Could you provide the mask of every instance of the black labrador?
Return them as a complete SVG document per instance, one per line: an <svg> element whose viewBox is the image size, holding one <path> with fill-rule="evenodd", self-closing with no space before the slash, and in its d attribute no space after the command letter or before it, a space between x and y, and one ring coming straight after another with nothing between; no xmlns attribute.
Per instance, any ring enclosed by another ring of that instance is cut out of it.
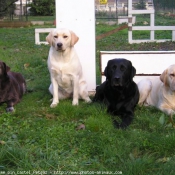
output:
<svg viewBox="0 0 175 175"><path fill-rule="evenodd" d="M23 77L20 73L12 72L10 71L10 67L5 64L4 62L0 61L0 104L4 103L8 104L7 105L6 111L8 112L12 112L14 111L14 107L13 106L19 102L20 102L21 99L26 90L26 83L24 78Z"/></svg>
<svg viewBox="0 0 175 175"><path fill-rule="evenodd" d="M121 123L118 123L114 118L113 123L116 128L120 128L124 129L131 124L132 121L134 117L134 110L138 102L139 98L139 92L136 83L132 80L136 73L136 70L132 65L131 61L121 58L118 59L113 59L108 61L107 66L105 69L104 74L106 77L106 81L101 84L101 85L96 87L96 92L95 96L93 100L95 102L99 102L97 101L104 102L108 107L107 112L115 116L115 115L120 117L121 119Z"/></svg>

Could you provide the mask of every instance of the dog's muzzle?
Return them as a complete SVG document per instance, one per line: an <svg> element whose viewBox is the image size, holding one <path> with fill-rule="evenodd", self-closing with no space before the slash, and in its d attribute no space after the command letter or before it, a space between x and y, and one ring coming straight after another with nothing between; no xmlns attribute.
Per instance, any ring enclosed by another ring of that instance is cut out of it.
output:
<svg viewBox="0 0 175 175"><path fill-rule="evenodd" d="M57 43L57 50L62 50L62 48L63 44L61 43Z"/></svg>
<svg viewBox="0 0 175 175"><path fill-rule="evenodd" d="M171 91L175 92L175 82L174 82L170 84L170 87Z"/></svg>
<svg viewBox="0 0 175 175"><path fill-rule="evenodd" d="M121 79L120 77L116 77L112 79L112 86L117 86L115 87L119 86L122 86Z"/></svg>

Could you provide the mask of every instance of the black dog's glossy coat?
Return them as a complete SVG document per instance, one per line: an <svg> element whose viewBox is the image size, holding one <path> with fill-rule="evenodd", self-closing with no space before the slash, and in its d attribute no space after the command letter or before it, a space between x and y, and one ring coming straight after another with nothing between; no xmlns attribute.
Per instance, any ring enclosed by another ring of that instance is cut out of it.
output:
<svg viewBox="0 0 175 175"><path fill-rule="evenodd" d="M20 102L21 99L26 90L26 84L25 80L21 74L20 73L12 72L10 71L10 67L7 66L4 62L0 61L0 104L2 103L6 103L7 105L6 111L9 112L15 111L14 110L13 106L19 102Z"/></svg>
<svg viewBox="0 0 175 175"><path fill-rule="evenodd" d="M134 117L134 109L138 102L139 98L139 93L138 88L136 84L133 80L134 75L135 77L136 71L134 67L133 67L131 62L129 60L123 59L114 59L108 61L107 66L105 69L104 73L106 77L106 81L96 88L96 93L94 98L93 101L97 101L104 102L108 107L107 112L108 112L113 115L116 115L120 117L122 121L119 123L115 120L113 120L113 123L116 128L121 128L123 129L130 125Z"/></svg>

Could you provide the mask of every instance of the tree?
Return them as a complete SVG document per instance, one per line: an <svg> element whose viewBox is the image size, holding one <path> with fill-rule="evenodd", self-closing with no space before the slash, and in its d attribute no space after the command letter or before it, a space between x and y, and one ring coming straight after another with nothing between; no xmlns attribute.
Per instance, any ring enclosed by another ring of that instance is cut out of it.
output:
<svg viewBox="0 0 175 175"><path fill-rule="evenodd" d="M145 0L139 0L139 1L135 6L135 8L141 10L146 9L146 4Z"/></svg>
<svg viewBox="0 0 175 175"><path fill-rule="evenodd" d="M175 7L175 0L153 0L154 6L156 10L165 9L163 10L168 9L170 10L171 8L173 10Z"/></svg>
<svg viewBox="0 0 175 175"><path fill-rule="evenodd" d="M30 9L30 11L32 15L35 15L40 16L38 15L45 16L50 16L54 15L55 11L55 0L33 0L33 2L28 6L32 7Z"/></svg>
<svg viewBox="0 0 175 175"><path fill-rule="evenodd" d="M0 16L3 16L9 12L10 9L10 11L15 9L15 4L13 4L19 0L0 0Z"/></svg>

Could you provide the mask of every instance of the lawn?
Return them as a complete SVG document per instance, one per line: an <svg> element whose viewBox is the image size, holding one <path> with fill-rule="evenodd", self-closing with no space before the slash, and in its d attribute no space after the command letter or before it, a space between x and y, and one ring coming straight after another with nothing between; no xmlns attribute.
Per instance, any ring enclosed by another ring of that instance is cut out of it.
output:
<svg viewBox="0 0 175 175"><path fill-rule="evenodd" d="M125 130L118 130L113 127L110 115L106 113L106 107L95 103L87 104L80 100L79 106L71 106L71 100L62 100L56 108L50 108L50 95L48 91L48 87L50 83L49 73L47 67L47 58L49 46L45 45L35 45L34 36L34 29L44 26L32 26L28 28L0 28L0 59L10 66L13 71L21 72L24 76L27 82L28 91L23 97L22 101L15 106L16 111L13 113L6 113L4 104L0 106L0 172L14 173L22 174L31 173L38 174L33 171L40 171L37 173L44 174L46 170L48 174L74 173L81 174L111 174L138 175L146 175L150 174L159 175L175 175L175 149L174 145L175 141L175 130L171 126L167 124L168 118L165 114L154 108L142 107L137 106L133 123ZM160 43L130 44L127 43L127 29L126 29L96 42L97 77L99 74L99 50L175 50L175 42ZM96 36L117 27L103 24L96 25ZM85 129L79 130L78 128L81 124L85 125ZM138 32L136 37L140 37L141 33Z"/></svg>

